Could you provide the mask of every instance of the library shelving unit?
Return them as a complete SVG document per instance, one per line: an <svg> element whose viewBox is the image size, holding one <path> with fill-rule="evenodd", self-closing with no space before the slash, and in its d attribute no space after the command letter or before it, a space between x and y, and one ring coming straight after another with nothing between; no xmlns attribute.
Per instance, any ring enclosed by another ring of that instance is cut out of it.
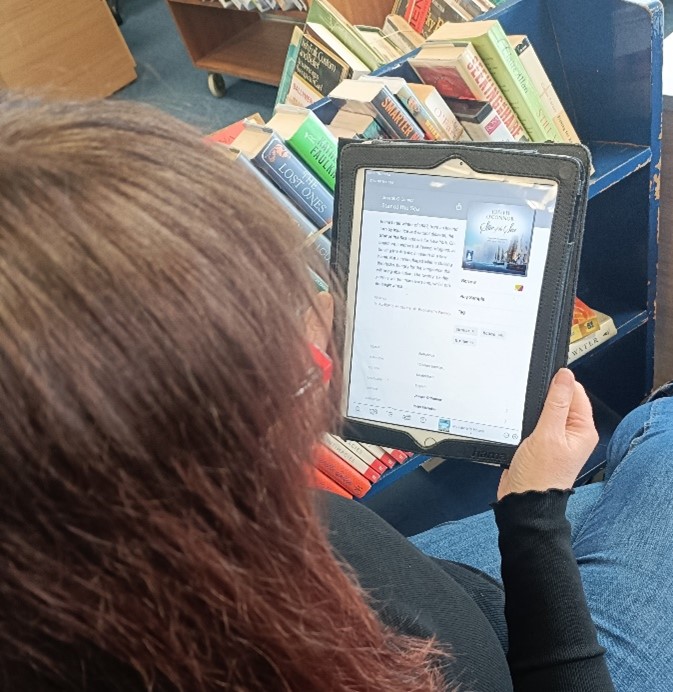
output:
<svg viewBox="0 0 673 692"><path fill-rule="evenodd" d="M573 363L572 368L591 396L602 442L579 478L586 481L604 462L605 444L618 421L638 404L652 387L654 368L654 330L661 151L663 9L658 0L508 0L481 18L498 18L507 34L526 34L532 42L581 139L592 151L595 170L591 183L577 294L589 305L612 316L619 331L615 337ZM368 498L412 471L428 458L419 456L389 472L368 492ZM418 81L406 57L376 72ZM329 123L336 109L328 98L314 105L317 115Z"/></svg>
<svg viewBox="0 0 673 692"><path fill-rule="evenodd" d="M226 89L223 74L275 86L279 83L293 27L305 21L306 13L297 11L273 11L264 13L233 9L225 9L218 0L166 0L187 50L194 65L208 72L208 84L213 96L224 96ZM393 0L370 0L360 3L355 0L332 0L332 4L352 23L380 26L392 8Z"/></svg>

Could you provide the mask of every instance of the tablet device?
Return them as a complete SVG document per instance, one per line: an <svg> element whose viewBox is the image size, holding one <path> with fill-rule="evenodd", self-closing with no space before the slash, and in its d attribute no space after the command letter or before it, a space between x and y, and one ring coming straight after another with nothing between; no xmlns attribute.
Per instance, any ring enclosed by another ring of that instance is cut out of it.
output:
<svg viewBox="0 0 673 692"><path fill-rule="evenodd" d="M586 200L588 157L585 148L565 145L554 154L553 145L518 147L450 143L352 142L341 144L332 261L346 288L345 311L338 322L344 381L341 410L350 438L438 456L468 458L505 465L537 421L551 377L566 360Z"/></svg>

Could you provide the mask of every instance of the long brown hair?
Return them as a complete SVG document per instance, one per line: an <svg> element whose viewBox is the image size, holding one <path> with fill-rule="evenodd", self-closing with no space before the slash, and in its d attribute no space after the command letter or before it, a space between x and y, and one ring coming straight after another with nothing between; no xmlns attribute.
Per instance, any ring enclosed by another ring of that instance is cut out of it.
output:
<svg viewBox="0 0 673 692"><path fill-rule="evenodd" d="M191 130L154 111L125 104L51 105L6 98L0 107L0 685L10 690L333 690L424 691L440 689L431 643L398 636L379 623L356 584L336 562L320 525L306 478L311 449L331 414L322 388L302 386L311 367L301 316L314 297L299 239L285 216L260 189Z"/></svg>

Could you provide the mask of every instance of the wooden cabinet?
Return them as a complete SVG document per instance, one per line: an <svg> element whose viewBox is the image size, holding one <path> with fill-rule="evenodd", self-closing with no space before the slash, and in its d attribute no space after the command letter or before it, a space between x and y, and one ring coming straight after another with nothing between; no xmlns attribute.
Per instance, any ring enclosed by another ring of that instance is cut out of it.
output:
<svg viewBox="0 0 673 692"><path fill-rule="evenodd" d="M186 48L195 66L212 73L225 74L275 86L279 83L293 27L304 22L306 13L295 11L262 13L223 8L218 0L167 0L168 4ZM392 0L371 0L359 3L355 0L333 0L334 6L352 23L381 26L393 4Z"/></svg>
<svg viewBox="0 0 673 692"><path fill-rule="evenodd" d="M136 79L135 64L105 0L1 0L0 5L0 87L12 89L37 91L62 98L81 98L106 97Z"/></svg>

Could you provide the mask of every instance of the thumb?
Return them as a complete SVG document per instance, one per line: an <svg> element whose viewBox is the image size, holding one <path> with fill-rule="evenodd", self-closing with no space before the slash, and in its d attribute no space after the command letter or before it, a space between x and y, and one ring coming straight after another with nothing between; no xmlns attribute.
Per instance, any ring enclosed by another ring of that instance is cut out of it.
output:
<svg viewBox="0 0 673 692"><path fill-rule="evenodd" d="M552 380L542 412L538 423L538 427L552 428L560 428L564 430L573 398L575 392L575 379L572 371L566 368L560 369Z"/></svg>

